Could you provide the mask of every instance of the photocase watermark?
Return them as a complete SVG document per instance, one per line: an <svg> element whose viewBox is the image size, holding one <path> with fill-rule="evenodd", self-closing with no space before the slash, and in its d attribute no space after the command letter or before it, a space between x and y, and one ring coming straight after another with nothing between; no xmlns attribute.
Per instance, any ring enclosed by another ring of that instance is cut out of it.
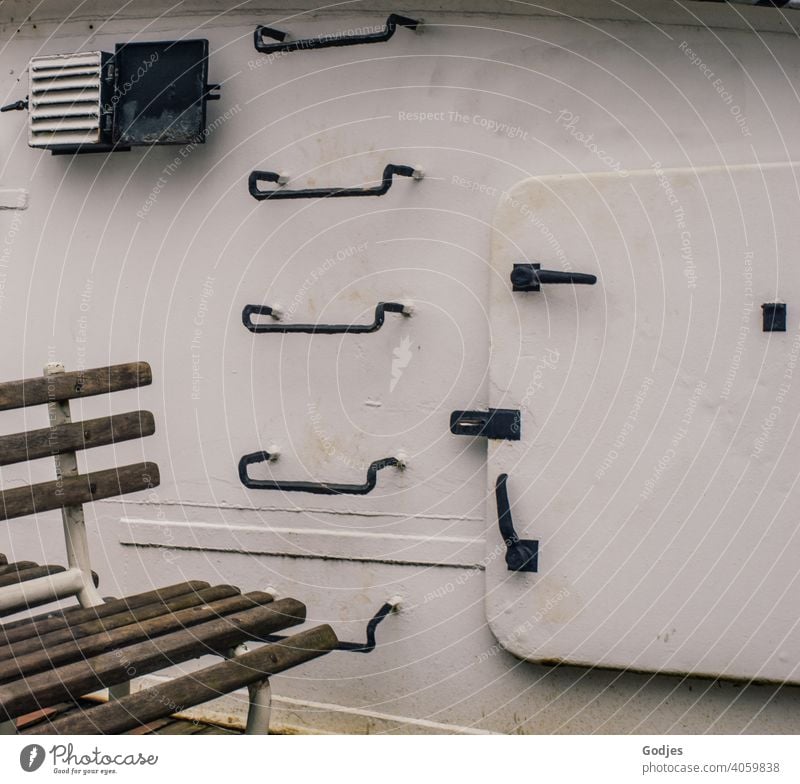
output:
<svg viewBox="0 0 800 784"><path fill-rule="evenodd" d="M577 126L581 117L566 109L561 109L556 116L556 122L561 125L577 142L594 155L612 171L616 172L621 178L626 178L630 175L623 167L621 161L615 158L609 153L598 146L594 139L594 134L578 130Z"/></svg>
<svg viewBox="0 0 800 784"><path fill-rule="evenodd" d="M720 396L723 401L729 397L738 372L747 343L747 337L751 329L750 325L752 314L754 310L753 277L753 263L754 255L753 251L746 251L744 258L743 281L744 285L744 301L740 326L738 332L737 340Z"/></svg>
<svg viewBox="0 0 800 784"><path fill-rule="evenodd" d="M2 251L0 251L0 310L1 312L7 296L7 281L11 263L12 248L19 232L22 221L21 213L18 209L14 214L3 241Z"/></svg>
<svg viewBox="0 0 800 784"><path fill-rule="evenodd" d="M160 526L164 533L165 540L160 549L161 555L164 561L169 564L173 564L180 559L181 554L170 546L175 540L174 534L170 525L166 523L166 518L159 494L155 489L158 485L149 474L144 474L143 478L147 486L148 494L144 500L139 503L144 503L155 507L155 519L161 524Z"/></svg>
<svg viewBox="0 0 800 784"><path fill-rule="evenodd" d="M203 377L201 371L201 354L203 330L209 307L209 300L214 296L214 286L215 278L208 275L202 285L196 313L193 322L193 331L190 346L191 363L192 367L191 374L191 399L195 401L200 400Z"/></svg>
<svg viewBox="0 0 800 784"><path fill-rule="evenodd" d="M132 88L142 80L159 59L159 52L153 51L148 58L143 59L137 68L125 82L117 86L115 93L107 104L103 106L103 113L109 113L113 112L120 100L129 93Z"/></svg>
<svg viewBox="0 0 800 784"><path fill-rule="evenodd" d="M564 271L571 271L572 267L560 242L552 230L531 207L524 199L515 199L508 191L502 191L500 198L501 206L507 206L515 210L533 225L545 239L560 262Z"/></svg>
<svg viewBox="0 0 800 784"><path fill-rule="evenodd" d="M501 542L496 545L490 553L489 553L476 564L472 565L468 570L462 571L455 580L448 581L440 585L435 589L429 592L424 596L421 604L423 605L451 594L459 587L464 585L474 577L482 573L488 565L492 563L495 559L506 552L507 546L506 542Z"/></svg>
<svg viewBox="0 0 800 784"><path fill-rule="evenodd" d="M795 335L790 350L789 357L786 363L782 380L775 395L774 401L769 411L762 422L759 434L754 440L750 459L758 459L771 437L775 424L782 414L783 406L792 387L794 371L797 365L800 354L800 330Z"/></svg>
<svg viewBox="0 0 800 784"><path fill-rule="evenodd" d="M314 402L307 403L307 411L309 419L312 425L312 430L317 438L325 454L330 457L334 457L348 467L365 472L369 465L363 461L355 459L341 452L336 446L333 438L323 425L324 420L323 416Z"/></svg>
<svg viewBox="0 0 800 784"><path fill-rule="evenodd" d="M721 77L716 76L714 72L702 59L699 55L690 48L685 40L678 47L685 54L690 61L709 82L725 105L728 106L730 112L743 136L748 137L752 136L747 119L739 105L734 102L734 97L731 91L727 89Z"/></svg>
<svg viewBox="0 0 800 784"><path fill-rule="evenodd" d="M572 268L565 252L559 240L547 224L531 208L524 199L515 199L509 192L469 178L453 174L451 178L451 184L468 191L485 195L490 198L495 198L499 197L501 206L507 206L515 210L537 229L545 239L565 271L570 271Z"/></svg>
<svg viewBox="0 0 800 784"><path fill-rule="evenodd" d="M686 212L679 199L670 181L659 161L653 163L651 167L655 172L668 203L672 210L676 226L680 234L680 254L684 264L684 275L687 280L688 289L695 289L697 285L697 270L693 252L692 239L691 233L686 222Z"/></svg>
<svg viewBox="0 0 800 784"><path fill-rule="evenodd" d="M20 765L23 770L27 772L32 772L38 770L45 760L45 750L40 744L29 744L22 749L20 753Z"/></svg>
<svg viewBox="0 0 800 784"><path fill-rule="evenodd" d="M78 775L83 776L94 773L107 774L114 774L119 767L131 767L156 766L159 760L158 754L124 753L111 754L103 752L98 745L86 752L77 751L73 743L54 744L47 752L40 744L28 744L20 751L20 767L27 772L38 771L49 755L52 773L63 775Z"/></svg>
<svg viewBox="0 0 800 784"><path fill-rule="evenodd" d="M91 306L94 289L94 282L92 278L88 278L85 282L83 290L80 297L79 308L79 315L76 324L76 335L75 339L77 358L77 369L82 370L86 370L86 358L88 337L89 313Z"/></svg>
<svg viewBox="0 0 800 784"><path fill-rule="evenodd" d="M524 623L515 628L503 641L504 645L498 642L486 651L482 652L478 657L478 663L483 663L503 650L507 645L516 641L525 634L533 629L535 625L545 619L550 612L554 609L566 598L570 595L569 589L563 588L554 595L548 598L544 605L530 618Z"/></svg>
<svg viewBox="0 0 800 784"><path fill-rule="evenodd" d="M703 393L708 386L706 381L699 380L687 404L679 425L670 439L670 445L657 462L650 477L646 481L640 495L643 500L647 500L651 496L664 473L665 473L676 457L681 444L687 435L697 407Z"/></svg>
<svg viewBox="0 0 800 784"><path fill-rule="evenodd" d="M655 381L648 375L643 380L635 396L630 410L622 426L605 457L595 473L595 478L602 478L618 458L620 451L624 448L627 438L633 431L639 418L639 414L650 389Z"/></svg>
<svg viewBox="0 0 800 784"><path fill-rule="evenodd" d="M398 121L405 122L425 123L432 122L448 122L454 124L477 127L495 135L504 136L509 139L520 139L526 142L529 138L529 132L520 126L512 124L478 114L466 114L453 110L447 111L399 111L397 117Z"/></svg>
<svg viewBox="0 0 800 784"><path fill-rule="evenodd" d="M545 373L556 369L559 361L560 353L557 349L547 347L535 366L524 395L520 402L520 408L525 408L530 401L535 395L537 390L543 390L543 380Z"/></svg>
<svg viewBox="0 0 800 784"><path fill-rule="evenodd" d="M179 151L168 165L164 167L158 179L140 208L136 213L137 217L142 220L146 217L158 200L159 196L169 182L169 178L173 176L186 158L216 130L242 110L240 104L236 104L210 124L191 142L181 147Z"/></svg>
<svg viewBox="0 0 800 784"><path fill-rule="evenodd" d="M329 256L320 264L308 274L301 285L297 290L290 304L286 309L286 313L291 316L304 301L310 289L321 279L338 265L362 254L366 251L369 243L365 241L356 245L350 245L340 248L333 254Z"/></svg>

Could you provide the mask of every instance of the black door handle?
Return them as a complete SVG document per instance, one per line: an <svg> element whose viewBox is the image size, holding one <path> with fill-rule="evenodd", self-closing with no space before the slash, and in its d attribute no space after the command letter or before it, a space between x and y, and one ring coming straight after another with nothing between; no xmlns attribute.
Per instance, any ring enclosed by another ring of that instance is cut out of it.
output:
<svg viewBox="0 0 800 784"><path fill-rule="evenodd" d="M538 540L520 540L514 528L506 486L508 475L502 474L497 477L495 491L498 516L499 529L507 548L505 559L509 570L515 571L538 572L538 552L539 544Z"/></svg>
<svg viewBox="0 0 800 784"><path fill-rule="evenodd" d="M539 263L515 263L510 277L513 291L540 291L541 284L577 284L594 285L597 281L596 276L590 274L547 270L542 270Z"/></svg>

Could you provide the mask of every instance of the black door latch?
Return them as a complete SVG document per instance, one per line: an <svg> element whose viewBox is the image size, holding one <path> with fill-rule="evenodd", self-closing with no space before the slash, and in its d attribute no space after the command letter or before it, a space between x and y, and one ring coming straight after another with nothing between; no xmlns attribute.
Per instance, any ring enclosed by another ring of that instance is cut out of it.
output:
<svg viewBox="0 0 800 784"><path fill-rule="evenodd" d="M513 571L538 572L538 560L539 540L520 540L514 528L506 487L508 474L502 474L497 477L495 490L499 529L507 548L505 559L509 570Z"/></svg>
<svg viewBox="0 0 800 784"><path fill-rule="evenodd" d="M538 292L542 284L579 284L594 285L597 280L596 276L590 274L547 270L541 270L541 265L537 263L515 263L510 277L513 291Z"/></svg>
<svg viewBox="0 0 800 784"><path fill-rule="evenodd" d="M452 411L450 421L450 432L456 435L474 436L514 441L520 440L521 430L521 414L520 410L502 409L490 409L486 411L462 410Z"/></svg>

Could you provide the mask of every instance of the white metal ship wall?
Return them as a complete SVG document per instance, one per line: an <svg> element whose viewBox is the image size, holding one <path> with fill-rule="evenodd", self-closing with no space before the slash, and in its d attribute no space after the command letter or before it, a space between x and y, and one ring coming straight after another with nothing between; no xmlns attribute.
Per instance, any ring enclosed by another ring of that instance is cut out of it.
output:
<svg viewBox="0 0 800 784"><path fill-rule="evenodd" d="M490 219L501 193L521 179L540 174L797 160L799 44L785 16L766 8L736 11L713 4L642 2L629 12L613 3L554 3L552 12L510 3L452 4L450 10L350 3L345 11L312 14L209 3L141 3L124 7L53 2L31 11L32 3L2 4L2 103L24 96L28 58L38 54L104 49L129 40L207 37L211 44L210 80L222 83L222 101L210 104L206 145L70 158L30 150L23 113L2 115L0 306L2 379L34 374L55 357L71 368L142 359L154 366L154 387L115 396L115 411L136 400L156 413L159 434L141 445L117 447L120 459L143 453L161 465L163 483L152 495L94 505L94 555L105 595L191 578L225 581L250 589L271 587L307 602L313 620L330 620L342 639L362 639L366 621L389 596L403 596L402 610L381 624L374 654L336 653L276 682L279 724L331 731L670 732L797 732L800 728L798 689L570 668L551 669L524 663L504 651L490 632L484 610L484 537L496 535L494 511L485 498L486 444L448 434L449 411L487 405ZM382 471L376 491L365 497L332 497L245 491L235 469L241 454L279 445L276 478L362 481L365 463L404 451L408 469ZM422 14L428 24L422 36L400 29L388 44L268 57L252 49L254 24L275 24L301 36L381 25L388 10ZM424 181L399 180L382 199L257 203L247 193L247 175L255 167L288 172L300 185L346 185L374 180L388 162L423 167ZM244 304L281 304L290 321L366 322L380 300L414 300L412 318L389 315L381 331L364 336L257 336L243 329L239 315ZM57 517L42 515L37 526L15 523L0 535L0 550L21 558L60 560ZM735 113L702 68L714 73L740 110ZM109 403L88 400L81 409L95 415ZM23 481L23 474L4 470L4 482Z"/></svg>

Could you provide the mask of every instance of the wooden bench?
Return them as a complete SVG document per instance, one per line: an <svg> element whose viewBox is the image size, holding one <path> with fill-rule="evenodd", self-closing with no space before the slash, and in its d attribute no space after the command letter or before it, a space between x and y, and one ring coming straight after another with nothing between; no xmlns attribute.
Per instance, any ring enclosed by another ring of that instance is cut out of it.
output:
<svg viewBox="0 0 800 784"><path fill-rule="evenodd" d="M0 437L0 466L54 457L56 479L0 491L0 521L61 509L68 565L40 565L32 561L10 562L0 555L0 618L24 612L26 616L0 624L0 719L4 733L43 734L53 733L108 734L125 732L247 686L249 703L246 733L267 734L270 700L269 677L335 649L338 642L332 629L325 624L244 653L247 641L267 641L275 632L305 622L305 606L292 598L276 600L271 594L257 591L243 594L237 587L188 581L118 599L104 600L99 593L97 576L91 570L83 504L156 487L160 482L158 465L148 462L79 474L75 452L153 435L155 428L154 416L146 410L72 423L69 400L145 386L153 381L150 366L141 362L67 373L60 364L47 365L44 376L0 384L0 411L40 405L48 407L48 427ZM225 661L131 694L131 680L209 654L223 656ZM63 704L76 704L85 695L108 687L109 702L61 715ZM75 596L78 604L34 615L30 608ZM32 713L47 719L32 726L24 718Z"/></svg>

